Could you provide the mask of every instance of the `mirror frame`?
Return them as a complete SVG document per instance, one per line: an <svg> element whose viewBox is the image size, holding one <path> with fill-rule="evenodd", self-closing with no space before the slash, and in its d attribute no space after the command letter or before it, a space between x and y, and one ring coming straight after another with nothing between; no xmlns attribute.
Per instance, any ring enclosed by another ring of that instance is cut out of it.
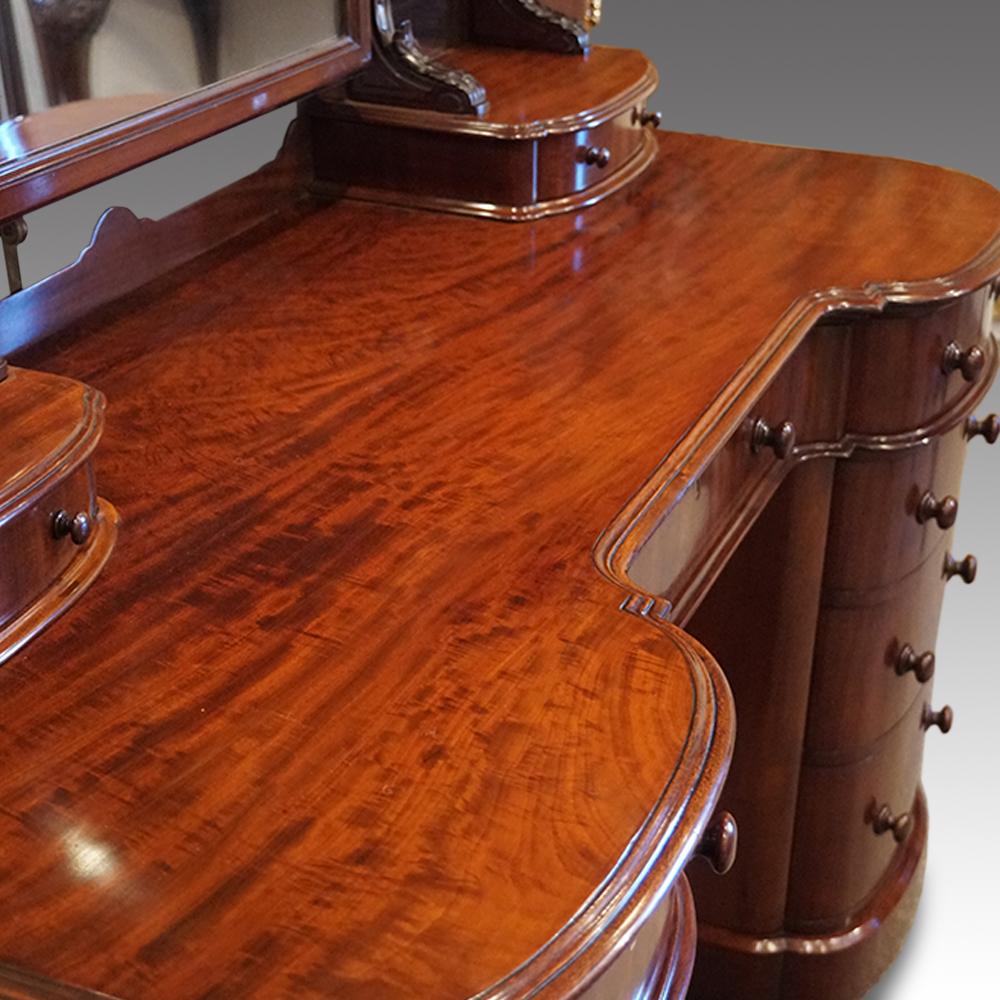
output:
<svg viewBox="0 0 1000 1000"><path fill-rule="evenodd" d="M345 0L344 34L338 38L215 83L141 113L38 150L0 166L0 222L16 217L304 96L341 79L365 65L371 52L371 10L369 0Z"/></svg>

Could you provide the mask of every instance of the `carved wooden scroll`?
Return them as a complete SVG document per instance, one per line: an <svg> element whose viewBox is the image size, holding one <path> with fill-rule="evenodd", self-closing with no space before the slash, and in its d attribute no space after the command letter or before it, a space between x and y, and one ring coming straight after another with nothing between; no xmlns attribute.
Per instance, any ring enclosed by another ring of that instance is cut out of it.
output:
<svg viewBox="0 0 1000 1000"><path fill-rule="evenodd" d="M373 0L373 27L372 61L367 68L348 82L347 92L350 99L371 103L392 104L458 114L483 114L488 105L485 89L472 75L449 67L431 57L422 50L415 39L411 22L407 20L396 25L391 0Z"/></svg>
<svg viewBox="0 0 1000 1000"><path fill-rule="evenodd" d="M583 24L535 0L477 0L471 7L473 34L478 41L523 48L534 48L570 54L583 54L589 46L589 36Z"/></svg>

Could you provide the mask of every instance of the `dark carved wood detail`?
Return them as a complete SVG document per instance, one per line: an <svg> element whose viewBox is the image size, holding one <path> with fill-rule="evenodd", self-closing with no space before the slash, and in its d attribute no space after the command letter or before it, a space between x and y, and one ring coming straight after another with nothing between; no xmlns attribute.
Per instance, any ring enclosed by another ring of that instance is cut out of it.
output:
<svg viewBox="0 0 1000 1000"><path fill-rule="evenodd" d="M30 0L29 10L35 29L49 101L54 104L90 98L89 71L90 43L106 17L111 0Z"/></svg>
<svg viewBox="0 0 1000 1000"><path fill-rule="evenodd" d="M371 64L347 83L347 95L354 100L373 103L400 105L456 114L482 115L488 108L486 90L471 74L447 66L426 54L417 43L410 20L395 23L391 0L373 0L373 20L374 28Z"/></svg>
<svg viewBox="0 0 1000 1000"><path fill-rule="evenodd" d="M481 0L472 5L472 29L474 38L482 42L524 48L536 48L568 54L584 54L589 46L589 34L582 24L534 0Z"/></svg>

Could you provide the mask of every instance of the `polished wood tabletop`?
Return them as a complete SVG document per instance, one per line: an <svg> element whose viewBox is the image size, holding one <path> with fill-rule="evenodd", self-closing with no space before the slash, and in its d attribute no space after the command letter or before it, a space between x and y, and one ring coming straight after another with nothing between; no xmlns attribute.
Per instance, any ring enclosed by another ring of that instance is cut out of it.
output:
<svg viewBox="0 0 1000 1000"><path fill-rule="evenodd" d="M627 582L603 577L593 548L634 497L648 495L711 426L741 420L762 370L784 358L818 318L841 305L879 309L889 296L919 300L974 287L995 263L1000 193L951 171L898 162L665 133L656 163L638 183L590 210L520 227L341 201L261 230L13 359L13 363L77 377L108 396L107 426L96 464L102 492L121 510L122 530L111 564L83 600L0 672L0 866L4 903L0 958L12 966L123 997L427 996L522 995L575 959L560 988L623 936L677 873L723 780L733 724L725 683L710 657L679 630L619 612Z"/></svg>

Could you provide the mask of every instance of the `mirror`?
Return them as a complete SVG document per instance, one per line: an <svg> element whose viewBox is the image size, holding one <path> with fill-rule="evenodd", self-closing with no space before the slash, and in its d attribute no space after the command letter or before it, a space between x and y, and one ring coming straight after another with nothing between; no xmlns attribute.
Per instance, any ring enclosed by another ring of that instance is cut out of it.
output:
<svg viewBox="0 0 1000 1000"><path fill-rule="evenodd" d="M341 37L345 27L344 0L140 0L0 0L0 63L2 70L2 121L0 125L0 163L149 110L199 90L274 63Z"/></svg>

